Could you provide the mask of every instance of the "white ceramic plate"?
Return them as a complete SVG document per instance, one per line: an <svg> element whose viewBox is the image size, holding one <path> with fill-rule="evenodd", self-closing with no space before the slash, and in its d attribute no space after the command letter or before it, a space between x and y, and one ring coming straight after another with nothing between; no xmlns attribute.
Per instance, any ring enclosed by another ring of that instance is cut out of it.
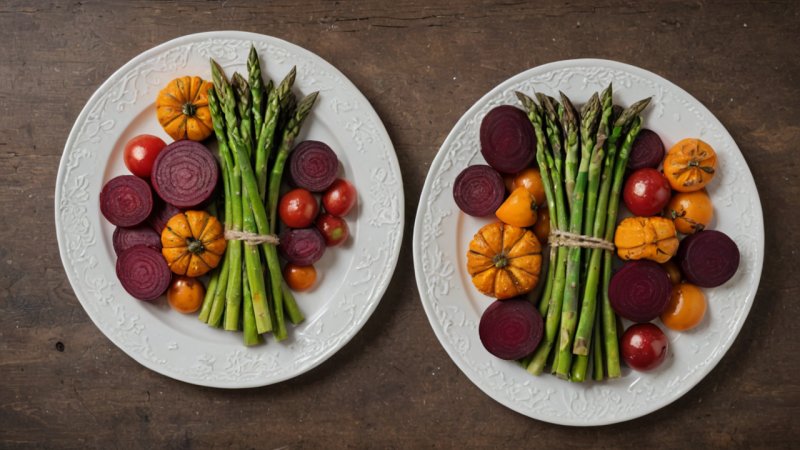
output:
<svg viewBox="0 0 800 450"><path fill-rule="evenodd" d="M191 35L175 39L142 53L119 69L95 92L79 116L66 143L58 174L55 197L56 226L61 258L77 298L99 329L122 350L146 367L164 375L194 384L230 388L239 388L268 385L299 375L320 364L342 347L359 331L376 307L391 279L399 254L404 221L402 180L394 149L382 123L368 101L348 79L333 66L311 52L283 40L258 34L222 31ZM210 328L192 315L186 316L171 310L164 299L154 304L137 301L125 292L115 276L115 258L111 241L113 227L99 212L99 192L106 181L126 172L121 152L126 141L139 133L155 134L170 142L156 120L154 101L159 90L174 77L194 74L210 80L209 57L219 61L229 76L236 70L246 75L246 61L251 42L258 49L265 75L279 82L294 64L297 68L295 92L305 94L320 90L318 101L297 141L315 139L328 143L341 158L342 175L353 182L359 193L358 205L346 218L352 234L346 246L330 249L316 266L320 277L314 291L297 295L297 300L307 319L299 327L290 327L288 340L278 344L270 337L265 345L247 348L242 344L242 334Z"/></svg>
<svg viewBox="0 0 800 450"><path fill-rule="evenodd" d="M431 167L423 189L416 218L413 243L415 272L422 302L436 335L452 359L474 384L495 400L520 413L542 421L575 426L600 425L633 419L661 408L685 394L713 369L734 341L752 305L762 270L764 247L763 219L760 201L752 176L738 147L719 121L699 102L676 85L650 72L613 61L583 59L557 62L530 69L503 82L474 104L459 120L443 144ZM480 154L479 129L481 120L490 109L501 104L518 105L514 90L532 94L536 91L556 96L559 90L568 94L575 104L582 104L613 81L615 104L627 105L647 96L654 97L644 116L644 126L658 132L667 148L683 137L701 137L718 151L719 171L708 188L714 204L716 217L710 227L723 231L733 238L741 252L741 264L734 278L721 287L706 290L709 305L707 316L698 328L686 333L667 332L671 348L668 359L657 371L645 374L624 369L621 379L601 382L570 383L549 375L531 376L517 364L496 359L484 349L478 337L477 326L482 313L492 300L475 290L466 271L466 250L473 235L489 219L477 219L463 214L454 203L452 189L454 178L468 165L485 162Z"/></svg>

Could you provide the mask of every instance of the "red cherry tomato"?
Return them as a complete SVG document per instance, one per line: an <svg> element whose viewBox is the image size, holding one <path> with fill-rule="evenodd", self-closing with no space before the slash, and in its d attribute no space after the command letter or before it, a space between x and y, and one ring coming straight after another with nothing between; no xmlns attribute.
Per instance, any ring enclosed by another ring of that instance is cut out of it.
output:
<svg viewBox="0 0 800 450"><path fill-rule="evenodd" d="M621 352L626 364L634 370L643 371L649 371L655 369L665 360L668 350L668 340L664 333L655 325L651 323L634 324L626 330L621 339Z"/></svg>
<svg viewBox="0 0 800 450"><path fill-rule="evenodd" d="M280 200L278 209L279 215L284 224L292 228L304 228L310 226L314 221L319 211L319 205L316 199L310 191L301 188L297 188L286 193Z"/></svg>
<svg viewBox="0 0 800 450"><path fill-rule="evenodd" d="M124 161L126 166L131 173L142 178L149 178L151 174L153 164L156 158L166 145L164 141L155 135L143 134L134 137L126 143L124 150Z"/></svg>
<svg viewBox="0 0 800 450"><path fill-rule="evenodd" d="M328 213L340 217L346 215L352 209L356 202L357 194L353 185L345 179L337 179L326 191L322 198L323 205Z"/></svg>
<svg viewBox="0 0 800 450"><path fill-rule="evenodd" d="M623 197L625 204L630 212L637 216L652 216L658 214L667 204L671 197L671 188L667 179L660 172L655 169L649 168L643 168L632 173L628 178L624 186Z"/></svg>
<svg viewBox="0 0 800 450"><path fill-rule="evenodd" d="M325 239L327 246L334 246L338 245L347 239L349 235L349 229L345 220L341 218L327 213L323 213L319 217L316 222L317 227Z"/></svg>
<svg viewBox="0 0 800 450"><path fill-rule="evenodd" d="M293 290L299 292L307 291L313 287L317 277L317 273L313 265L305 266L299 266L291 263L287 263L283 270L283 276L289 287Z"/></svg>

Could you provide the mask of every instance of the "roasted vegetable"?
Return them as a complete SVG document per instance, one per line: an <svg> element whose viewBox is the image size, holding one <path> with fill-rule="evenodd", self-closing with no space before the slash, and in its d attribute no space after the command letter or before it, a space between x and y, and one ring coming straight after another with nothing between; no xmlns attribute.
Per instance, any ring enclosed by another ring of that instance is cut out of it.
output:
<svg viewBox="0 0 800 450"><path fill-rule="evenodd" d="M699 190L706 186L714 176L716 168L716 153L710 145L700 139L688 138L680 141L671 148L664 159L663 170L665 175L673 189L680 192L690 192Z"/></svg>
<svg viewBox="0 0 800 450"><path fill-rule="evenodd" d="M226 243L222 226L217 218L204 211L197 211L192 210L172 216L161 235L162 253L171 271L179 275L185 275L191 277L197 277L203 275L218 265L226 248Z"/></svg>
<svg viewBox="0 0 800 450"><path fill-rule="evenodd" d="M618 256L624 260L630 260L649 259L660 263L664 263L677 253L679 243L674 224L670 219L659 217L631 217L623 220L618 226L614 238L614 242L617 248Z"/></svg>
<svg viewBox="0 0 800 450"><path fill-rule="evenodd" d="M187 139L198 141L206 139L213 132L211 117L208 106L207 92L212 86L211 82L205 81L198 77L183 76L170 81L165 88L161 90L156 101L157 117L164 130L175 140Z"/></svg>
<svg viewBox="0 0 800 450"><path fill-rule="evenodd" d="M497 222L485 226L479 230L470 243L467 255L467 268L473 283L480 292L498 299L505 299L525 294L533 290L539 279L542 261L540 244L532 232L523 228Z"/></svg>

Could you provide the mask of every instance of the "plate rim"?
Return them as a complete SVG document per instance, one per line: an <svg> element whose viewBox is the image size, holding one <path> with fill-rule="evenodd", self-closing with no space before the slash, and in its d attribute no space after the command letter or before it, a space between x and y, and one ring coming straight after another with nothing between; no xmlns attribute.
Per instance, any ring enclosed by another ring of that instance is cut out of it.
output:
<svg viewBox="0 0 800 450"><path fill-rule="evenodd" d="M683 88L661 76L648 70L629 64L613 60L598 58L578 58L554 61L532 67L502 80L468 107L453 126L438 150L428 170L420 196L415 218L412 241L414 271L421 302L429 323L439 342L455 365L476 387L493 400L514 411L529 418L555 424L578 427L601 426L629 421L645 416L669 405L685 395L709 375L723 358L738 337L755 300L763 270L765 235L762 204L754 178L746 159L730 133L719 120L705 105ZM709 364L707 370L702 376L695 380L681 393L637 412L629 417L601 420L589 423L553 418L536 417L520 409L516 403L497 398L482 384L483 380L478 374L464 369L461 363L461 358L448 343L443 331L434 320L435 314L423 288L426 284L422 268L421 245L423 223L426 205L421 201L429 196L432 183L428 182L428 177L441 166L445 158L445 149L452 146L457 134L480 106L497 96L506 88L530 78L536 74L577 66L604 67L621 70L656 81L695 102L701 112L707 115L710 122L717 126L730 138L734 148L742 156L747 170L747 181L752 184L755 202L754 206L760 222L759 249L753 270L759 271L752 290L752 297L746 298L742 318L734 326L731 336L720 355Z"/></svg>
<svg viewBox="0 0 800 450"><path fill-rule="evenodd" d="M395 147L382 119L369 100L354 83L333 64L310 50L281 38L260 33L235 30L216 30L183 35L170 39L139 53L110 74L93 92L74 121L62 151L57 172L53 203L54 209L56 235L62 266L76 298L96 328L121 351L147 369L167 378L199 386L227 389L241 389L262 387L283 382L306 373L322 364L347 345L362 329L377 308L393 279L399 260L405 229L405 194L401 171ZM64 242L60 234L64 227L59 212L59 200L63 198L62 186L66 175L66 160L68 150L73 147L80 131L79 125L85 122L92 106L126 73L139 64L173 47L210 39L232 39L246 41L264 41L302 54L327 66L331 73L339 77L343 86L348 89L369 108L366 114L374 114L376 132L388 145L388 161L397 176L398 221L397 238L386 265L389 272L380 281L375 292L375 300L365 308L362 321L355 326L349 334L335 344L327 348L311 363L298 370L264 381L257 379L234 383L218 380L204 380L190 379L179 373L166 373L156 364L142 358L119 342L116 336L108 334L98 322L99 318L84 305L86 301L77 294L84 290L76 288L79 284L67 266L68 259Z"/></svg>

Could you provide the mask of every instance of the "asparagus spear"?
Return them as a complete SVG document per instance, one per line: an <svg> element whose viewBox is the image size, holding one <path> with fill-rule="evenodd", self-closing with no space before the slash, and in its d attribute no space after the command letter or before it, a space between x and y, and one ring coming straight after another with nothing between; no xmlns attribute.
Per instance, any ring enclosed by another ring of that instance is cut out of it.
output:
<svg viewBox="0 0 800 450"><path fill-rule="evenodd" d="M611 229L607 230L607 212L610 199L609 194L613 176L617 167L616 161L617 143L623 129L627 127L630 121L637 117L649 102L648 98L632 105L623 112L615 122L609 140L609 148L605 160L600 191L598 195L597 209L598 213L590 230L587 234L599 238L606 236L607 241L613 239L614 223L610 225ZM585 280L584 294L580 319L577 330L573 352L579 355L589 354L588 344L592 331L596 306L597 288L600 266L601 249L592 249Z"/></svg>
<svg viewBox="0 0 800 450"><path fill-rule="evenodd" d="M603 358L603 350L601 328L602 330L602 318L601 311L598 307L595 317L595 323L592 340L594 349L592 358L594 363L593 372L593 379L596 381L600 381L604 379Z"/></svg>
<svg viewBox="0 0 800 450"><path fill-rule="evenodd" d="M261 130L264 117L263 113L264 109L263 104L265 92L259 58L254 45L251 45L248 57L247 65L248 69L248 78L251 94L252 103L251 104L251 114L253 121L253 127L254 133L253 138L253 142L258 142L260 137Z"/></svg>
<svg viewBox="0 0 800 450"><path fill-rule="evenodd" d="M574 198L574 191L577 174L579 139L579 124L575 108L569 98L563 92L559 92L561 99L562 108L561 121L565 137L565 150L566 154L565 161L565 188L570 211L572 213Z"/></svg>
<svg viewBox="0 0 800 450"><path fill-rule="evenodd" d="M563 229L566 225L566 212L562 201L558 201L555 189L556 181L550 178L554 165L549 163L543 126L544 122L542 110L532 99L523 93L517 92L516 94L528 114L529 119L533 125L537 138L536 158L539 165L551 218L551 229ZM557 249L555 260L550 262L554 265L552 288L545 325L545 335L527 367L528 371L534 374L540 374L546 365L549 353L555 340L561 313L561 304L563 297L563 283L566 260L566 250L563 246ZM559 286L558 280L562 280Z"/></svg>
<svg viewBox="0 0 800 450"><path fill-rule="evenodd" d="M568 379L572 362L572 341L577 324L578 302L578 290L580 279L580 265L582 249L578 247L570 247L566 271L566 284L563 298L557 362L556 373L560 378ZM585 194L591 153L589 147L585 145L582 149L582 156L575 186L573 206L569 229L571 233L580 234L582 227ZM595 94L585 109L585 120L582 120L582 135L588 136L592 134L600 104L598 98Z"/></svg>
<svg viewBox="0 0 800 450"><path fill-rule="evenodd" d="M602 304L603 331L606 360L606 367L609 378L615 378L621 375L619 360L619 347L616 324L616 318L608 297L608 287L610 282L612 267L612 254L611 250L605 250L603 263ZM605 240L612 240L615 228L619 204L619 199L624 173L633 143L641 128L641 119L637 116L631 124L631 128L626 137L615 165L613 184L611 190L605 228ZM642 109L650 102L648 97L643 104Z"/></svg>
<svg viewBox="0 0 800 450"><path fill-rule="evenodd" d="M256 172L259 195L263 202L266 198L266 190L268 170L267 166L273 147L273 141L278 118L280 113L279 105L279 94L274 88L273 90L271 82L267 87L268 97L268 101L257 143L256 148L255 173Z"/></svg>
<svg viewBox="0 0 800 450"><path fill-rule="evenodd" d="M613 107L613 100L612 87L610 84L601 94L602 115L598 127L594 146L590 159L588 177L588 185L585 204L585 221L583 229L583 235L592 235L592 231L594 226L594 219L597 209L597 196L600 180L600 174L605 155L605 145L608 138L609 130L609 122Z"/></svg>
<svg viewBox="0 0 800 450"><path fill-rule="evenodd" d="M260 337L257 329L256 320L256 315L253 307L253 303L250 289L248 283L244 283L243 290L243 317L242 321L243 327L243 338L245 345L249 346L258 344L260 341Z"/></svg>
<svg viewBox="0 0 800 450"><path fill-rule="evenodd" d="M248 156L252 155L254 145L253 143L251 99L251 93L250 88L246 80L237 71L232 78L231 84L235 97L232 101L235 110L238 114L239 120L239 137L246 150ZM223 106L225 105L225 99L221 98Z"/></svg>
<svg viewBox="0 0 800 450"><path fill-rule="evenodd" d="M561 136L561 132L558 126L557 102L550 97L541 93L537 93L536 96L543 110L544 116L544 123L546 135L551 148L554 161L554 171L558 173L559 178L563 179L564 170L563 172L564 158Z"/></svg>

